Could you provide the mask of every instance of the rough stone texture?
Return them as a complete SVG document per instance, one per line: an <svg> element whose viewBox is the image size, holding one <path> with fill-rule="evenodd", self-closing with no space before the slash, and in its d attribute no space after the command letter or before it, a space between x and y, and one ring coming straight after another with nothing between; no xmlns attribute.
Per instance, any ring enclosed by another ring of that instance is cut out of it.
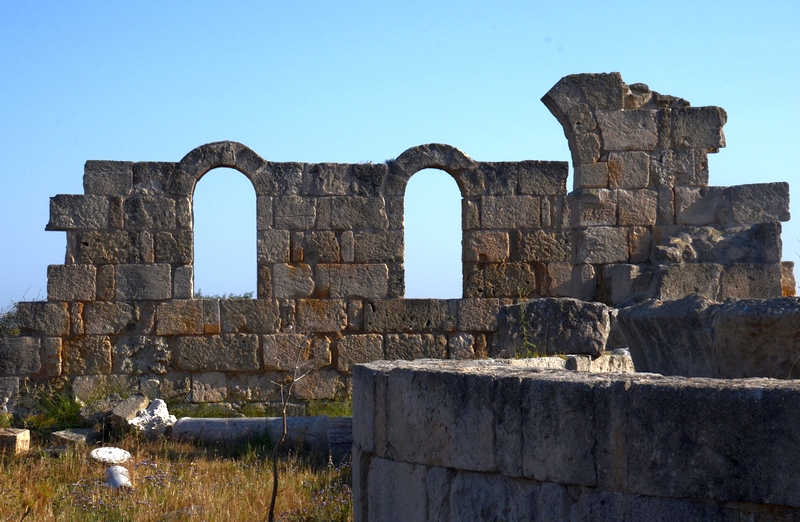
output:
<svg viewBox="0 0 800 522"><path fill-rule="evenodd" d="M66 340L63 349L63 373L67 375L99 375L112 373L112 347L108 336L80 336Z"/></svg>
<svg viewBox="0 0 800 522"><path fill-rule="evenodd" d="M9 376L20 375L24 376L38 373L41 368L40 349L40 343L39 339L28 337L6 337L0 339L0 376Z"/></svg>
<svg viewBox="0 0 800 522"><path fill-rule="evenodd" d="M277 263L290 261L290 235L288 231L280 230L260 230L258 233L257 245L258 263Z"/></svg>
<svg viewBox="0 0 800 522"><path fill-rule="evenodd" d="M10 428L0 428L0 455L7 456L14 456L26 453L30 448L30 431L26 429Z"/></svg>
<svg viewBox="0 0 800 522"><path fill-rule="evenodd" d="M372 361L382 359L384 354L383 349L383 336L374 334L368 334L364 335L350 335L342 337L337 344L338 357L337 358L337 370L345 372L351 372L354 364Z"/></svg>
<svg viewBox="0 0 800 522"><path fill-rule="evenodd" d="M461 299L458 305L458 329L466 331L497 331L497 319L500 309L500 299Z"/></svg>
<svg viewBox="0 0 800 522"><path fill-rule="evenodd" d="M105 229L109 223L109 212L110 204L108 198L94 195L59 195L51 198L50 203L50 220L45 229L48 230Z"/></svg>
<svg viewBox="0 0 800 522"><path fill-rule="evenodd" d="M303 332L337 332L345 329L347 322L347 316L345 302L341 300L298 300L297 305L296 317L297 319L297 328Z"/></svg>
<svg viewBox="0 0 800 522"><path fill-rule="evenodd" d="M481 225L485 228L501 228L510 229L539 227L540 223L540 198L528 196L499 196L497 197L483 197L481 203Z"/></svg>
<svg viewBox="0 0 800 522"><path fill-rule="evenodd" d="M160 337L134 336L121 338L115 343L113 373L118 374L132 375L147 374L166 374L171 369L172 353L166 340Z"/></svg>
<svg viewBox="0 0 800 522"><path fill-rule="evenodd" d="M155 264L153 265L117 265L116 270L115 293L116 299L121 301L138 300L168 300L172 295L171 268L169 264Z"/></svg>
<svg viewBox="0 0 800 522"><path fill-rule="evenodd" d="M522 234L521 257L523 261L555 262L571 260L572 248L572 232L565 230L546 231L544 230L537 230L523 235Z"/></svg>
<svg viewBox="0 0 800 522"><path fill-rule="evenodd" d="M446 301L431 299L406 299L404 300L381 300L366 303L364 311L364 329L368 332L406 332L438 330L444 320L448 318L449 309Z"/></svg>
<svg viewBox="0 0 800 522"><path fill-rule="evenodd" d="M227 396L227 386L225 374L220 372L207 372L192 377L191 382L191 401L196 403L215 402L221 402L225 400Z"/></svg>
<svg viewBox="0 0 800 522"><path fill-rule="evenodd" d="M733 220L739 223L746 224L773 221L786 221L790 220L789 205L789 184L785 183L755 184L730 187Z"/></svg>
<svg viewBox="0 0 800 522"><path fill-rule="evenodd" d="M70 317L65 303L38 302L18 302L16 308L17 310L16 319L20 327L24 331L34 331L47 336L64 336L69 334L70 324Z"/></svg>
<svg viewBox="0 0 800 522"><path fill-rule="evenodd" d="M117 335L122 333L127 329L132 329L136 321L136 310L129 304L125 303L103 302L96 302L92 303L87 303L84 307L84 317L85 321L84 328L84 333L93 335L112 334Z"/></svg>
<svg viewBox="0 0 800 522"><path fill-rule="evenodd" d="M96 278L96 268L92 265L50 265L47 270L48 276L48 299L52 301L90 301L95 299L96 295L95 276Z"/></svg>
<svg viewBox="0 0 800 522"><path fill-rule="evenodd" d="M279 311L275 302L261 299L257 300L224 299L219 301L222 333L269 333L277 331L279 324Z"/></svg>
<svg viewBox="0 0 800 522"><path fill-rule="evenodd" d="M394 360L401 359L410 360L426 358L445 358L447 354L447 337L444 335L420 334L386 334L386 338L385 357L390 360Z"/></svg>
<svg viewBox="0 0 800 522"><path fill-rule="evenodd" d="M604 151L630 151L654 150L657 143L657 131L654 111L643 110L637 111L598 110L596 113L598 125L602 129Z"/></svg>
<svg viewBox="0 0 800 522"><path fill-rule="evenodd" d="M313 273L311 267L305 264L275 264L272 270L272 293L274 298L297 298L308 297L313 293L314 289Z"/></svg>
<svg viewBox="0 0 800 522"><path fill-rule="evenodd" d="M476 231L465 233L464 242L464 252L463 257L464 261L473 262L501 262L506 260L509 256L509 239L508 232L504 231Z"/></svg>
<svg viewBox="0 0 800 522"><path fill-rule="evenodd" d="M197 300L175 300L170 302L160 304L156 309L156 334L162 336L204 334L204 302Z"/></svg>
<svg viewBox="0 0 800 522"><path fill-rule="evenodd" d="M316 287L315 291L318 297L333 298L356 297L371 298L387 297L389 288L389 274L388 267L384 264L343 264L339 265L318 265L315 280Z"/></svg>
<svg viewBox="0 0 800 522"><path fill-rule="evenodd" d="M577 243L577 260L582 263L601 264L624 262L628 260L627 236L627 230L623 228L597 226L587 228L578 232Z"/></svg>
<svg viewBox="0 0 800 522"><path fill-rule="evenodd" d="M177 355L176 364L179 369L186 371L239 371L258 370L260 366L258 336L246 334L222 334L224 335L178 337L176 343Z"/></svg>

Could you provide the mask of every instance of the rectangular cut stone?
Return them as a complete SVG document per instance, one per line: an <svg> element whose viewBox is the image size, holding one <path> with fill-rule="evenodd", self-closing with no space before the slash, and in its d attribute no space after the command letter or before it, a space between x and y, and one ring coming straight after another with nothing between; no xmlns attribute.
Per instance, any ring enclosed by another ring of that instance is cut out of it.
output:
<svg viewBox="0 0 800 522"><path fill-rule="evenodd" d="M292 371L307 366L311 350L311 336L307 334L280 334L261 335L263 346L263 364L265 369L280 371Z"/></svg>
<svg viewBox="0 0 800 522"><path fill-rule="evenodd" d="M358 363L380 360L384 358L383 343L383 336L375 334L365 334L363 335L348 335L341 338L337 343L337 370L343 372L349 372L353 371L353 366Z"/></svg>
<svg viewBox="0 0 800 522"><path fill-rule="evenodd" d="M274 383L279 381L279 376L271 372L265 375L245 375L233 374L227 377L227 381L226 386L228 394L228 400L236 400L248 402L264 402L276 400L280 400L279 387Z"/></svg>
<svg viewBox="0 0 800 522"><path fill-rule="evenodd" d="M749 298L756 299L766 299L783 296L782 275L782 269L779 263L769 264L735 264L725 266L720 278L720 293L718 300L722 300L730 298L739 299Z"/></svg>
<svg viewBox="0 0 800 522"><path fill-rule="evenodd" d="M38 373L41 368L40 348L41 344L39 339L30 337L6 337L0 339L0 376L29 376Z"/></svg>
<svg viewBox="0 0 800 522"><path fill-rule="evenodd" d="M386 334L385 358L389 360L397 360L432 359L430 358L443 359L447 356L447 336L439 334Z"/></svg>
<svg viewBox="0 0 800 522"><path fill-rule="evenodd" d="M605 189L583 189L574 191L569 195L570 213L573 227L580 227L605 225L612 226L617 224L617 197L616 191Z"/></svg>
<svg viewBox="0 0 800 522"><path fill-rule="evenodd" d="M101 375L110 374L112 370L112 347L108 336L96 336L86 335L67 339L63 346L62 361L62 367L64 375Z"/></svg>
<svg viewBox="0 0 800 522"><path fill-rule="evenodd" d="M357 297L368 298L382 298L388 296L389 284L389 272L386 264L319 264L316 269L315 281L316 287L315 294L320 297L331 298Z"/></svg>
<svg viewBox="0 0 800 522"><path fill-rule="evenodd" d="M540 227L540 198L532 196L500 196L494 197L490 196L481 198L481 224L483 228L505 228L509 229L528 228Z"/></svg>
<svg viewBox="0 0 800 522"><path fill-rule="evenodd" d="M383 182L388 173L388 166L383 163L378 164L368 163L358 163L350 166L351 182L351 187L352 193L358 196L380 196Z"/></svg>
<svg viewBox="0 0 800 522"><path fill-rule="evenodd" d="M171 266L167 264L154 264L152 265L117 265L116 270L116 276L115 295L117 300L125 301L142 300L163 300L170 299L172 295Z"/></svg>
<svg viewBox="0 0 800 522"><path fill-rule="evenodd" d="M133 163L124 161L102 161L90 160L85 163L83 181L84 190L85 194L126 196L133 191Z"/></svg>
<svg viewBox="0 0 800 522"><path fill-rule="evenodd" d="M463 234L464 251L463 255L464 261L475 262L490 262L505 261L509 256L509 235L507 231L468 231Z"/></svg>
<svg viewBox="0 0 800 522"><path fill-rule="evenodd" d="M569 174L569 165L567 162L547 161L535 161L530 160L517 162L519 175L519 189L521 194L542 196L549 195L560 195L566 193L566 180Z"/></svg>
<svg viewBox="0 0 800 522"><path fill-rule="evenodd" d="M512 195L517 192L518 180L518 174L517 165L513 162L481 162L479 165L479 170L484 178L483 182L485 189L477 193L495 196L508 195Z"/></svg>
<svg viewBox="0 0 800 522"><path fill-rule="evenodd" d="M657 220L658 206L658 192L654 190L643 189L639 190L627 190L619 189L617 192L618 225L622 226L637 225L644 226L655 225Z"/></svg>
<svg viewBox="0 0 800 522"><path fill-rule="evenodd" d="M354 259L355 263L395 262L402 262L404 250L404 234L402 230L396 231L368 232L358 232L354 234Z"/></svg>
<svg viewBox="0 0 800 522"><path fill-rule="evenodd" d="M374 457L370 462L369 470L371 486L366 495L367 511L370 520L393 521L409 520L427 521L426 496L426 470L425 466L393 461ZM367 517L360 519L367 521Z"/></svg>
<svg viewBox="0 0 800 522"><path fill-rule="evenodd" d="M318 163L310 166L304 178L304 189L306 193L319 196L342 195L346 194L348 186L350 183L350 165L339 163Z"/></svg>
<svg viewBox="0 0 800 522"><path fill-rule="evenodd" d="M130 230L171 230L176 228L177 219L175 199L162 196L133 196L125 199L123 207L126 227Z"/></svg>
<svg viewBox="0 0 800 522"><path fill-rule="evenodd" d="M50 219L45 230L103 229L109 227L109 213L110 205L108 197L93 195L58 195L50 199Z"/></svg>
<svg viewBox="0 0 800 522"><path fill-rule="evenodd" d="M156 310L155 326L156 334L163 336L204 334L204 320L203 308L204 300L174 300L169 302L159 304Z"/></svg>
<svg viewBox="0 0 800 522"><path fill-rule="evenodd" d="M133 306L127 303L107 302L86 303L84 310L85 323L84 328L85 333L94 335L121 334L124 330L132 328L136 322L135 311Z"/></svg>
<svg viewBox="0 0 800 522"><path fill-rule="evenodd" d="M225 374L220 372L205 372L191 377L191 401L195 403L218 402L224 401L227 397L227 382Z"/></svg>
<svg viewBox="0 0 800 522"><path fill-rule="evenodd" d="M4 455L13 456L23 454L30 450L30 431L27 429L13 428L0 428L0 455Z"/></svg>
<svg viewBox="0 0 800 522"><path fill-rule="evenodd" d="M247 333L271 333L277 331L280 324L280 320L277 302L272 300L260 299L253 300L243 299L219 299L222 333L236 332Z"/></svg>
<svg viewBox="0 0 800 522"><path fill-rule="evenodd" d="M388 221L383 198L375 197L338 196L332 198L331 213L331 228L347 230L358 229L388 229Z"/></svg>
<svg viewBox="0 0 800 522"><path fill-rule="evenodd" d="M132 231L114 230L94 230L77 232L76 251L76 261L81 264L94 264L98 265L109 264L137 263L140 258L140 251L138 243L138 234Z"/></svg>
<svg viewBox="0 0 800 522"><path fill-rule="evenodd" d="M309 265L301 263L285 264L280 263L274 265L272 271L272 297L279 299L288 298L302 298L311 296L314 290L313 272Z"/></svg>
<svg viewBox="0 0 800 522"><path fill-rule="evenodd" d="M607 162L599 162L595 163L589 163L576 165L573 186L574 190L597 188L608 188L609 182L609 170Z"/></svg>
<svg viewBox="0 0 800 522"><path fill-rule="evenodd" d="M727 120L727 114L723 108L710 106L708 107L690 107L671 110L670 118L673 143L676 148L684 148L701 149L715 151L725 146L725 139L722 128Z"/></svg>
<svg viewBox="0 0 800 522"><path fill-rule="evenodd" d="M480 212L478 202L464 198L462 201L462 231L471 230L480 228Z"/></svg>
<svg viewBox="0 0 800 522"><path fill-rule="evenodd" d="M257 245L258 257L258 263L290 262L290 233L286 230L260 230L258 233Z"/></svg>
<svg viewBox="0 0 800 522"><path fill-rule="evenodd" d="M537 279L534 265L530 263L494 263L487 264L470 274L468 282L469 297L482 297L493 298L498 297L521 298L536 296L538 288Z"/></svg>
<svg viewBox="0 0 800 522"><path fill-rule="evenodd" d="M61 361L62 349L62 339L59 337L50 337L42 339L42 372L47 377L57 377L61 375L62 367Z"/></svg>
<svg viewBox="0 0 800 522"><path fill-rule="evenodd" d="M623 262L628 261L627 228L607 227L590 227L577 232L577 263L601 264Z"/></svg>
<svg viewBox="0 0 800 522"><path fill-rule="evenodd" d="M547 295L555 297L565 297L572 296L573 265L569 262L547 263Z"/></svg>
<svg viewBox="0 0 800 522"><path fill-rule="evenodd" d="M114 361L113 370L115 374L139 375L146 374L164 375L171 371L172 354L166 338L161 337L141 336L119 337L114 349Z"/></svg>
<svg viewBox="0 0 800 522"><path fill-rule="evenodd" d="M297 302L296 318L298 330L302 332L338 332L345 329L347 325L346 303L342 300L324 299L302 299Z"/></svg>
<svg viewBox="0 0 800 522"><path fill-rule="evenodd" d="M675 207L677 224L700 226L714 224L728 225L731 221L731 204L729 190L724 187L703 187L699 188L683 187L675 187Z"/></svg>
<svg viewBox="0 0 800 522"><path fill-rule="evenodd" d="M154 235L154 259L156 263L192 264L193 258L193 247L194 241L193 232L189 230L169 232L159 232Z"/></svg>
<svg viewBox="0 0 800 522"><path fill-rule="evenodd" d="M730 191L733 219L738 223L747 224L774 221L789 221L790 217L789 202L789 186L787 182L777 183L753 184L730 187Z"/></svg>
<svg viewBox="0 0 800 522"><path fill-rule="evenodd" d="M654 298L662 300L676 300L691 294L699 294L711 299L716 299L719 294L720 286L720 278L722 271L722 265L710 263L688 263L680 265L666 265L659 267L655 275L657 282L657 290Z"/></svg>
<svg viewBox="0 0 800 522"><path fill-rule="evenodd" d="M321 262L324 263L335 263L340 261L342 249L334 231L323 230L325 231L311 231L304 234L302 240L302 255L300 260L310 264ZM344 243L344 237L342 242Z"/></svg>
<svg viewBox="0 0 800 522"><path fill-rule="evenodd" d="M650 162L650 156L645 152L623 152L609 154L608 164L609 176L609 188L638 189L647 188L649 184Z"/></svg>
<svg viewBox="0 0 800 522"><path fill-rule="evenodd" d="M97 267L96 280L96 296L98 300L113 300L115 292L115 265L102 265Z"/></svg>
<svg viewBox="0 0 800 522"><path fill-rule="evenodd" d="M96 297L96 268L91 265L50 265L47 270L48 280L48 299L52 301L93 301Z"/></svg>
<svg viewBox="0 0 800 522"><path fill-rule="evenodd" d="M655 111L649 110L627 110L617 111L597 110L596 114L597 122L601 130L603 138L603 147L605 151L647 151L655 149L658 141Z"/></svg>
<svg viewBox="0 0 800 522"><path fill-rule="evenodd" d="M39 335L46 336L65 336L69 334L70 328L70 317L66 303L38 302L18 302L16 306L16 319L20 328L24 331L32 331Z"/></svg>
<svg viewBox="0 0 800 522"><path fill-rule="evenodd" d="M441 330L443 322L449 318L449 306L447 300L427 299L387 299L367 302L364 307L364 329L368 332L412 332Z"/></svg>
<svg viewBox="0 0 800 522"><path fill-rule="evenodd" d="M251 371L260 369L259 339L257 335L247 334L224 334L220 335L192 336L178 337L176 342L177 350L177 367L182 370L189 371Z"/></svg>
<svg viewBox="0 0 800 522"><path fill-rule="evenodd" d="M176 266L173 273L173 282L172 297L175 299L191 299L194 293L193 288L193 266L191 265Z"/></svg>
<svg viewBox="0 0 800 522"><path fill-rule="evenodd" d="M542 262L567 261L571 260L572 246L572 231L568 230L535 230L531 232L522 234L521 257L522 261L538 261Z"/></svg>
<svg viewBox="0 0 800 522"><path fill-rule="evenodd" d="M591 164L598 161L601 155L601 144L600 137L597 132L589 132L573 135L568 137L569 148L572 154L573 165Z"/></svg>
<svg viewBox="0 0 800 522"><path fill-rule="evenodd" d="M265 230L273 228L273 217L272 206L273 198L268 196L259 196L257 199L257 230Z"/></svg>
<svg viewBox="0 0 800 522"><path fill-rule="evenodd" d="M276 228L280 229L297 230L306 230L312 228L316 219L316 211L314 198L306 198L295 196L275 198L274 222Z"/></svg>

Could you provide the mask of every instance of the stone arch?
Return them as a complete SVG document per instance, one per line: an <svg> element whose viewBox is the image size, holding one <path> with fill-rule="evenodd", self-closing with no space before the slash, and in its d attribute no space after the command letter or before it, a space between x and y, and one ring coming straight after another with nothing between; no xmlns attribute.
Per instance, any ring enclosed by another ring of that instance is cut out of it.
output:
<svg viewBox="0 0 800 522"><path fill-rule="evenodd" d="M435 168L445 171L454 178L461 192L462 197L477 196L484 195L484 185L483 176L479 170L476 162L463 152L452 146L444 144L426 144L407 149L391 163L384 190L386 196L403 196L409 179L414 173L427 168Z"/></svg>

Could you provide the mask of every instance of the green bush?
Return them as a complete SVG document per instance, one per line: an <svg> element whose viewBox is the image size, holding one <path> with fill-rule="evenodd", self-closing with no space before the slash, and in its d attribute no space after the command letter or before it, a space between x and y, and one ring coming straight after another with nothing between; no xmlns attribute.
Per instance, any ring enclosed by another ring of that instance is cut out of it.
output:
<svg viewBox="0 0 800 522"><path fill-rule="evenodd" d="M20 330L17 318L17 303L13 303L9 308L0 309L0 337L15 337L20 335Z"/></svg>

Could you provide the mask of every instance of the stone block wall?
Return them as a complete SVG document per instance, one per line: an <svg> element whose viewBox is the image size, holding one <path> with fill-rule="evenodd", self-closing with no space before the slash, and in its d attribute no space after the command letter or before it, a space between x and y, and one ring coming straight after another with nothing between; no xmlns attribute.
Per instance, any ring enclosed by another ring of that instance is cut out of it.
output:
<svg viewBox="0 0 800 522"><path fill-rule="evenodd" d="M690 108L687 101L654 93L641 84L627 86L616 73L566 76L542 99L563 125L573 156L575 191L567 194L568 163L548 161L478 162L450 145L432 144L413 147L386 164L291 163L266 161L241 143L221 142L199 146L178 162L87 161L84 171L84 194L51 197L48 230L66 232L66 262L48 267L48 301L19 304L23 338L0 340L0 386L17 390L21 378L67 378L78 388L117 378L164 397L208 401L271 400L291 366L280 358L293 351L316 370L297 390L298 398L329 397L349 393L352 364L376 359L465 358L491 354L500 309L519 300L543 297L573 297L615 305L650 297L673 299L697 292L717 300L727 297L772 297L795 292L791 266L781 263L780 221L788 219L788 184L781 183L709 188L707 154L723 146L724 110L714 107ZM193 298L193 192L198 179L217 166L237 169L252 182L257 200L257 299L247 301ZM462 195L463 300L404 299L404 193L409 177L426 167L444 170L454 178Z"/></svg>
<svg viewBox="0 0 800 522"><path fill-rule="evenodd" d="M667 520L739 521L796 520L800 514L800 488L795 474L800 464L800 443L795 430L800 417L800 383L767 379L691 379L644 374L596 374L514 367L500 360L479 361L382 361L356 366L354 375L353 418L353 485L355 521L568 520L572 521Z"/></svg>

